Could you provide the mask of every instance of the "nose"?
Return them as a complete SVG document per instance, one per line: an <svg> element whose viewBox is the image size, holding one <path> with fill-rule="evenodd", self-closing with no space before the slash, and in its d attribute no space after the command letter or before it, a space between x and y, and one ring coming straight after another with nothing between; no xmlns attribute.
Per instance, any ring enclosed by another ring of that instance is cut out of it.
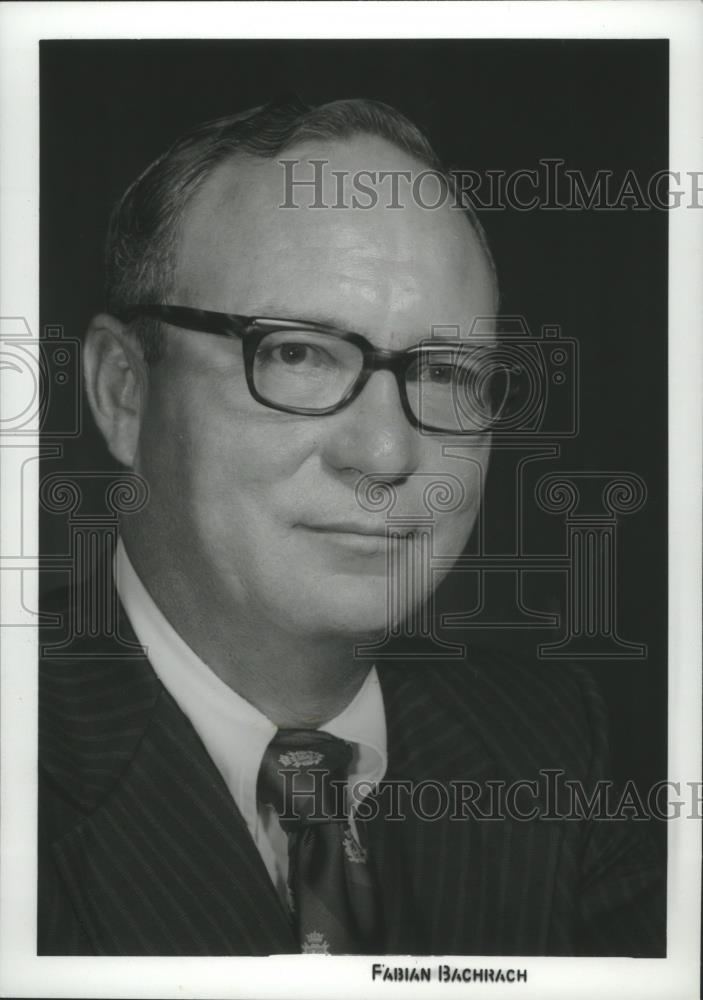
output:
<svg viewBox="0 0 703 1000"><path fill-rule="evenodd" d="M393 373L386 371L378 371L373 373L359 396L345 409L330 419L335 422L325 440L323 455L328 464L338 472L374 474L392 481L402 480L417 469L420 457L421 440L419 431L411 425L403 410L398 388Z"/></svg>

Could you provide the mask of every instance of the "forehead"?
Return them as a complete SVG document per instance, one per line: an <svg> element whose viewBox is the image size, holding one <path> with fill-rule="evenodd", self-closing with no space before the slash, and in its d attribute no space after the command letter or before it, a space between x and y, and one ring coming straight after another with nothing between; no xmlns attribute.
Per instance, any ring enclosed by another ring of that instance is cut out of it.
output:
<svg viewBox="0 0 703 1000"><path fill-rule="evenodd" d="M181 304L241 314L310 318L377 335L386 341L427 336L434 325L468 327L474 316L492 313L494 282L480 244L465 214L447 204L432 210L413 197L412 182L426 167L381 139L359 137L343 142L307 144L286 152L282 158L295 162L286 168L277 160L239 158L220 165L189 204L182 224L178 257L177 286ZM400 208L394 208L388 172L402 172L398 176ZM437 187L422 188L426 205L436 199ZM321 178L321 188L289 182L314 179Z"/></svg>

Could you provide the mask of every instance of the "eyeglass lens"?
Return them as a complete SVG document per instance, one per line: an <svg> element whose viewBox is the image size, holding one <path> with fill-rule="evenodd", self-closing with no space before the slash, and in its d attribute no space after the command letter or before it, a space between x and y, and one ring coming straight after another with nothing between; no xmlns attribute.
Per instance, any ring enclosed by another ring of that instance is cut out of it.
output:
<svg viewBox="0 0 703 1000"><path fill-rule="evenodd" d="M506 366L491 345L455 345L426 345L414 352L405 370L405 388L410 409L422 425L457 433L485 430L496 420L507 397L509 380ZM273 405L308 410L324 410L339 404L347 395L363 371L364 354L356 343L311 330L296 329L269 332L258 344L252 368L254 385L259 395Z"/></svg>

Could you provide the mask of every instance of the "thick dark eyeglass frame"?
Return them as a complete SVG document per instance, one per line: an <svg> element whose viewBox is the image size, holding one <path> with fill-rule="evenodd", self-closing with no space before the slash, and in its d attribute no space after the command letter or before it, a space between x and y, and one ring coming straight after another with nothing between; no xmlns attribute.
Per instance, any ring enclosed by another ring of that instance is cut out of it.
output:
<svg viewBox="0 0 703 1000"><path fill-rule="evenodd" d="M413 427L420 430L451 435L474 435L485 434L489 428L477 430L450 430L444 427L436 427L419 420L411 408L405 383L405 374L418 355L427 351L428 344L422 344L400 351L376 348L363 335L308 320L246 316L171 305L146 304L129 307L121 311L119 318L127 324L141 317L158 320L183 329L241 340L247 385L251 396L258 402L271 409L298 415L325 416L341 411L358 397L374 372L384 370L390 371L395 377L404 414ZM272 402L259 394L254 383L254 359L260 343L269 333L304 330L326 334L355 345L362 351L363 363L359 374L341 400L331 406L322 409L288 406ZM446 348L455 342L435 342L438 349Z"/></svg>

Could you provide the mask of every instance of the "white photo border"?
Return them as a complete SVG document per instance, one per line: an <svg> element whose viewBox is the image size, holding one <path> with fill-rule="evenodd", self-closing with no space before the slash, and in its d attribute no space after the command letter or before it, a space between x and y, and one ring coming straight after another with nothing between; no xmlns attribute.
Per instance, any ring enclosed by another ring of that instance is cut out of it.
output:
<svg viewBox="0 0 703 1000"><path fill-rule="evenodd" d="M25 321L28 331L38 333L39 39L172 38L668 38L670 45L670 168L684 173L702 168L700 117L703 110L703 7L694 0L670 0L666 3L615 0L611 2L341 3L13 3L0 7L1 264L0 323ZM22 563L8 555L0 564L0 605L4 622L26 620L26 626L2 628L2 774L0 932L0 994L18 997L307 997L429 997L450 994L453 985L371 981L372 957L284 956L265 958L77 958L36 956L36 675L37 630L22 605L36 606L38 543L38 463L34 462L34 510L11 488L9 447L3 442L0 454L3 487L0 538L22 525ZM701 391L703 384L703 211L682 205L669 211L669 459L669 781L701 782ZM519 984L470 984L474 996L517 996L537 1000L603 997L682 1000L698 996L700 967L701 831L698 820L669 820L668 873L668 958L660 959L468 958L448 960L454 966L527 968L528 982ZM16 380L12 381L2 404L4 415L14 413ZM435 967L443 960L431 958L390 963ZM38 439L24 438L22 447L36 448Z"/></svg>

